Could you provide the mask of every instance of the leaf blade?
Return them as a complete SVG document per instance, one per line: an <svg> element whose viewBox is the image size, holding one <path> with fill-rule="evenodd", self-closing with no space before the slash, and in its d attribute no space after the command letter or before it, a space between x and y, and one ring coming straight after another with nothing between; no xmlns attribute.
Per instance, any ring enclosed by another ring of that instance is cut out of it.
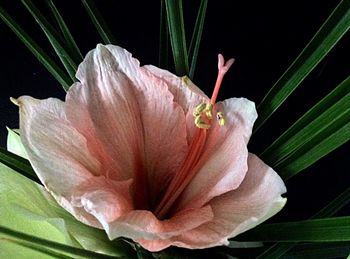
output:
<svg viewBox="0 0 350 259"><path fill-rule="evenodd" d="M167 22L166 9L165 4L165 0L161 0L160 13L160 17L159 38L159 50L158 63L159 67L166 69L168 69L168 65L169 41L169 34Z"/></svg>
<svg viewBox="0 0 350 259"><path fill-rule="evenodd" d="M203 31L204 24L206 13L208 2L208 0L201 0L200 6L198 12L195 24L194 30L190 44L189 50L189 54L188 55L191 62L189 74L189 78L193 80L195 70L198 56L201 39Z"/></svg>
<svg viewBox="0 0 350 259"><path fill-rule="evenodd" d="M81 0L82 3L85 9L93 23L95 27L105 44L115 44L116 42L113 35L110 30L99 11L98 10L95 5L93 1L94 0Z"/></svg>
<svg viewBox="0 0 350 259"><path fill-rule="evenodd" d="M37 237L32 235L26 234L22 232L16 231L6 227L0 226L0 234L12 237L12 238L16 238L22 241L23 242L24 241L30 245L40 248L50 248L61 252L68 253L72 255L81 257L86 258L117 258L119 257L105 255L91 251L86 250L66 245L56 242Z"/></svg>
<svg viewBox="0 0 350 259"><path fill-rule="evenodd" d="M282 104L286 99L300 84L306 77L317 65L335 45L350 28L350 2L346 0L342 0L324 23L301 53L282 76L278 80L273 86L258 106L258 111L259 117L256 122L254 131L256 132L266 121Z"/></svg>
<svg viewBox="0 0 350 259"><path fill-rule="evenodd" d="M338 241L342 242L346 241L350 241L350 216L343 216L345 217L340 217L317 219L313 219L295 222L290 222L270 224L261 225L241 236L242 239L246 241L280 242L334 242Z"/></svg>
<svg viewBox="0 0 350 259"><path fill-rule="evenodd" d="M67 91L69 87L73 82L71 78L57 65L33 39L18 25L4 9L0 5L0 17L3 21L16 35L32 53L44 66L61 85Z"/></svg>
<svg viewBox="0 0 350 259"><path fill-rule="evenodd" d="M182 0L165 0L167 16L168 25L172 50L176 73L180 76L189 75L189 68L187 50L185 35L184 22L183 17Z"/></svg>
<svg viewBox="0 0 350 259"><path fill-rule="evenodd" d="M268 147L263 151L261 155L263 158L275 163L284 158L281 155L286 156L290 153L296 149L291 148L297 144L293 143L293 139L299 139L299 144L301 143L300 139L305 140L304 138L305 136L298 137L298 134L303 131L305 132L307 127L313 122L321 115L323 114L338 102L350 92L350 76L342 82L332 91L325 97L315 105L308 111L290 127ZM334 119L328 116L329 120ZM323 124L320 125L322 128Z"/></svg>
<svg viewBox="0 0 350 259"><path fill-rule="evenodd" d="M335 242L337 243L321 244L307 244L299 245L292 251L284 256L285 259L303 259L308 258L308 259L331 258L345 258L349 255L350 251L350 243L348 242Z"/></svg>
<svg viewBox="0 0 350 259"><path fill-rule="evenodd" d="M5 149L0 147L0 163L4 164L10 168L18 172L28 178L38 183L40 183L40 181L31 166L28 160L21 157L8 151Z"/></svg>
<svg viewBox="0 0 350 259"><path fill-rule="evenodd" d="M27 234L34 235L42 239L56 242L77 248L82 248L115 256L126 256L131 251L129 246L121 240L110 241L103 230L90 227L78 221L70 214L60 206L46 190L45 188L35 183L20 175L5 165L0 163L0 203L2 208L0 211L0 226ZM5 250L3 246L0 252L17 253L17 251Z"/></svg>
<svg viewBox="0 0 350 259"><path fill-rule="evenodd" d="M349 203L350 199L350 187L349 187L326 206L319 211L311 217L311 219L315 218L319 218L330 217L332 216ZM298 242L284 243L278 242L266 250L257 257L257 259L275 259L279 258L291 249L298 244Z"/></svg>
<svg viewBox="0 0 350 259"><path fill-rule="evenodd" d="M53 1L54 0L49 0L48 3L49 7L55 18L59 26L65 40L65 45L70 49L71 53L74 57L75 61L80 63L83 58L83 57L80 50L77 45L75 40L63 18Z"/></svg>
<svg viewBox="0 0 350 259"><path fill-rule="evenodd" d="M35 6L31 0L21 0L22 3L27 9L35 20L39 25L49 41L66 70L73 82L76 81L75 76L77 69L77 65L63 47L60 41L58 34L46 19L41 13L37 7Z"/></svg>
<svg viewBox="0 0 350 259"><path fill-rule="evenodd" d="M285 163L276 169L281 171L281 178L288 179L300 172L331 152L342 145L349 141L350 137L350 121L348 123L314 146L309 150L307 152L297 156L296 158L292 157L285 161Z"/></svg>

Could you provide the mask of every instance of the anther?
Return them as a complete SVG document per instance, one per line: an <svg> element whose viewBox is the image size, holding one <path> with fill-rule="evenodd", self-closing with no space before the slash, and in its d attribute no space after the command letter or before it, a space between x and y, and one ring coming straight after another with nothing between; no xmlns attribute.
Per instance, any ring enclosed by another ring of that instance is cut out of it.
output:
<svg viewBox="0 0 350 259"><path fill-rule="evenodd" d="M193 114L195 117L202 113L205 109L206 109L207 105L206 103L202 103L198 105L198 107L197 105Z"/></svg>
<svg viewBox="0 0 350 259"><path fill-rule="evenodd" d="M224 116L222 112L219 112L216 114L218 122L220 126L224 126L225 122Z"/></svg>
<svg viewBox="0 0 350 259"><path fill-rule="evenodd" d="M207 123L203 121L202 117L200 115L196 117L195 120L195 125L199 128L204 129L208 129L210 128L210 124Z"/></svg>
<svg viewBox="0 0 350 259"><path fill-rule="evenodd" d="M211 121L213 117L213 111L217 96L225 74L227 72L234 62L234 59L229 59L226 63L223 56L220 53L218 56L218 74L211 99L208 103L202 103L197 106L192 114L195 118L195 124L198 128L205 129L209 129L211 125ZM222 112L218 112L216 115L219 125L222 126L225 124L225 120L224 116ZM183 78L184 82L187 78Z"/></svg>
<svg viewBox="0 0 350 259"><path fill-rule="evenodd" d="M213 105L210 103L208 103L206 106L205 111L204 109L205 113L205 114L210 121L212 119L212 115Z"/></svg>

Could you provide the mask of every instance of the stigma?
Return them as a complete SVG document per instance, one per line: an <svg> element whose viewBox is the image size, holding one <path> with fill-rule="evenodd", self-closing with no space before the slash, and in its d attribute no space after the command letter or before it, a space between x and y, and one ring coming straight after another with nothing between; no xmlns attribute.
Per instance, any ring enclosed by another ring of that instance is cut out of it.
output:
<svg viewBox="0 0 350 259"><path fill-rule="evenodd" d="M223 80L224 76L234 62L234 59L230 59L225 63L224 57L220 53L218 56L218 74L211 99L208 103L202 103L197 106L196 107L193 113L194 118L194 122L197 127L201 129L210 129L213 117L213 111L216 101L217 96ZM225 118L223 112L216 112L216 117L217 121L220 126L225 126Z"/></svg>

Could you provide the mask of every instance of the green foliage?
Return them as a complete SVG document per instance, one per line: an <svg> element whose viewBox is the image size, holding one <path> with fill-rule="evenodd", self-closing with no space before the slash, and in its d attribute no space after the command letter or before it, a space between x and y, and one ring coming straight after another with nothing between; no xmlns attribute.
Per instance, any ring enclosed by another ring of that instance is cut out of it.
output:
<svg viewBox="0 0 350 259"><path fill-rule="evenodd" d="M52 0L49 0L48 2L50 9L54 16L56 20L63 35L65 42L64 40L65 45L76 62L81 62L83 59L83 57L80 50L77 45L69 29L60 13Z"/></svg>
<svg viewBox="0 0 350 259"><path fill-rule="evenodd" d="M182 0L165 0L165 2L167 17L168 26L169 26L170 39L175 67L177 75L182 76L189 74L189 69L187 49L183 16Z"/></svg>
<svg viewBox="0 0 350 259"><path fill-rule="evenodd" d="M243 235L239 238L245 241L253 241L276 242L289 242L293 241L304 242L323 242L346 241L350 241L350 216L346 217L337 217L331 218L313 219L302 221L271 224L263 224L248 232Z"/></svg>
<svg viewBox="0 0 350 259"><path fill-rule="evenodd" d="M36 7L31 0L22 0L22 2L27 9L31 14L35 20L39 25L45 34L55 51L61 62L72 80L72 81L76 81L75 77L75 73L77 69L77 65L70 56L60 42L60 39L58 34L55 30Z"/></svg>
<svg viewBox="0 0 350 259"><path fill-rule="evenodd" d="M21 144L18 134L10 130L9 135L10 150L22 156L17 155L4 149L0 149L0 202L2 206L0 213L0 257L9 258L70 258L75 257L94 258L130 256L133 252L122 240L110 242L104 232L87 226L80 223L58 205L42 186L33 181L39 181L29 163L21 152ZM271 224L263 224L238 237L244 241L271 242L265 247L245 248L246 253L238 250L226 248L208 249L197 254L222 255L224 259L229 255L256 255L260 258L303 258L339 257L346 256L350 251L350 217L331 217L350 201L350 188L309 220ZM287 179L302 171L350 139L350 77L348 77L299 119L267 148L262 154L263 158ZM259 118L256 124L255 131L259 129L325 57L348 30L350 26L350 1L342 0L302 52L266 95L258 107ZM62 70L55 62L21 27L4 9L0 7L0 17L67 91L75 79L76 66L82 59L82 55L62 16L52 0L47 2L59 28L54 27L30 0L21 0L39 25L49 40L66 71ZM208 2L207 0L201 0L190 44L188 50L185 34L182 0L161 0L159 63L161 67L168 68L168 39L170 42L177 75L189 75L192 79L195 70ZM115 43L114 38L92 0L80 0L105 44ZM169 249L161 253L152 254L135 245L138 258L170 258L183 254L176 249ZM305 244L298 242L311 242ZM104 255L93 252L98 251Z"/></svg>
<svg viewBox="0 0 350 259"><path fill-rule="evenodd" d="M193 79L197 61L201 39L202 34L204 26L204 24L208 2L208 0L201 0L201 1L196 21L189 49L189 54L190 62L191 62L189 74L189 78Z"/></svg>
<svg viewBox="0 0 350 259"><path fill-rule="evenodd" d="M345 80L323 99L306 113L288 129L273 143L262 153L262 157L280 172L284 179L287 179L303 170L336 148L348 141L350 137L350 105L350 77Z"/></svg>
<svg viewBox="0 0 350 259"><path fill-rule="evenodd" d="M350 27L350 2L347 0L342 0L319 30L300 54L296 59L270 90L259 105L258 110L259 117L256 122L255 127L255 131L259 129L266 121L282 104L288 97L323 59L348 30Z"/></svg>
<svg viewBox="0 0 350 259"><path fill-rule="evenodd" d="M102 39L105 44L116 44L116 42L113 35L107 25L102 16L96 7L93 0L81 0L82 3L85 9L93 23L96 29L100 35Z"/></svg>
<svg viewBox="0 0 350 259"><path fill-rule="evenodd" d="M312 215L311 219L316 218L321 218L330 217L332 216L349 203L350 199L350 187L347 189L337 197L325 207L318 212L313 216ZM287 252L298 244L298 242L289 242L291 243L286 242L284 243L278 242L267 249L256 258L262 259L264 258L268 259L269 258L279 258ZM329 244L325 245L323 244L324 247L328 247Z"/></svg>
<svg viewBox="0 0 350 259"><path fill-rule="evenodd" d="M67 91L69 87L74 81L60 68L32 38L17 24L15 20L13 20L9 14L0 6L0 17L3 21L18 37L23 43L33 54L46 68L62 86Z"/></svg>
<svg viewBox="0 0 350 259"><path fill-rule="evenodd" d="M0 241L1 245L0 254L0 258L18 258L19 252L24 254L22 258L47 258L30 249L18 249L18 245L16 240L25 241L25 244L38 246L44 248L51 248L62 252L75 253L89 253L82 249L97 251L114 256L127 256L130 249L128 245L122 241L109 241L104 231L84 225L78 221L61 207L43 187L20 175L15 171L0 163L0 177L2 180L0 183L0 202L1 206L0 215Z"/></svg>

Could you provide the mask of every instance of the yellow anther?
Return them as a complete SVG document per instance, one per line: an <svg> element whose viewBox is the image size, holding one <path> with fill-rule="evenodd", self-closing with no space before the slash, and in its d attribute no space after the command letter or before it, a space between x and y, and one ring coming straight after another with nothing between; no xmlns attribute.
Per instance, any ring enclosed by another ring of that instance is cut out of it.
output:
<svg viewBox="0 0 350 259"><path fill-rule="evenodd" d="M210 124L207 123L203 121L202 117L200 115L196 117L195 120L195 125L199 128L204 129L208 129L210 128Z"/></svg>
<svg viewBox="0 0 350 259"><path fill-rule="evenodd" d="M225 120L224 116L222 112L218 112L217 115L217 119L220 126L224 126L225 122Z"/></svg>
<svg viewBox="0 0 350 259"><path fill-rule="evenodd" d="M195 111L193 113L194 118L195 117L201 116L199 115L201 114Z"/></svg>
<svg viewBox="0 0 350 259"><path fill-rule="evenodd" d="M212 118L212 113L213 105L209 103L207 103L207 104L204 111L205 111L205 113L208 119L211 120Z"/></svg>
<svg viewBox="0 0 350 259"><path fill-rule="evenodd" d="M206 103L202 103L197 106L196 107L194 113L193 111L193 116L196 117L200 115L206 108L207 104Z"/></svg>

